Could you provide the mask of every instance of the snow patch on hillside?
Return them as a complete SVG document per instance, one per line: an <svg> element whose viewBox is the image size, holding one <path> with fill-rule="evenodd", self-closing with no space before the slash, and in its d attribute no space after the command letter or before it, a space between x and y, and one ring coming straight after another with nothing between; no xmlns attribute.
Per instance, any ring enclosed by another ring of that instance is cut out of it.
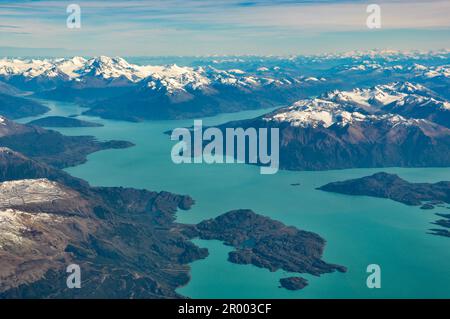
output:
<svg viewBox="0 0 450 319"><path fill-rule="evenodd" d="M20 206L30 204L51 202L57 200L72 198L77 195L67 190L57 183L50 181L47 179L25 179L27 180L9 181L0 183L0 208L5 207L9 207Z"/></svg>

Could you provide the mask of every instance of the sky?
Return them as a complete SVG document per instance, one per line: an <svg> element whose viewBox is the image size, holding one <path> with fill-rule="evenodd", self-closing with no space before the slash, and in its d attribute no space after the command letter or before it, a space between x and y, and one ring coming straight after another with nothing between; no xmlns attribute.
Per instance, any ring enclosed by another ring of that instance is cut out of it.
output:
<svg viewBox="0 0 450 319"><path fill-rule="evenodd" d="M211 55L281 55L310 54L372 49L433 50L450 48L450 0L369 1L311 0L281 0L277 1L261 0L170 0L88 1L82 0L58 1L54 0L6 1L0 0L0 56L70 56L79 55L90 56L99 55L122 56L188 56ZM366 11L368 5L374 3L380 6L381 12L381 28L369 29L365 23L369 15ZM69 15L66 11L68 5L74 3L81 7L81 28L68 28L66 22Z"/></svg>

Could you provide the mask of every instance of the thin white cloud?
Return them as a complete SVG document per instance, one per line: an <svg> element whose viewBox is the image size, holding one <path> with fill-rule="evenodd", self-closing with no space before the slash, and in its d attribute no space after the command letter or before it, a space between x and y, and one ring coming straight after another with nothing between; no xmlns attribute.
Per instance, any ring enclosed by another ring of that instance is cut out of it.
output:
<svg viewBox="0 0 450 319"><path fill-rule="evenodd" d="M226 23L235 25L259 27L287 27L301 29L336 30L365 29L367 16L366 9L368 4L318 4L309 4L305 5L272 6L232 9L212 16L207 14L195 16L202 22ZM434 1L432 2L398 3L380 3L382 23L382 28L410 28L414 29L427 28L445 28L450 27L450 1Z"/></svg>
<svg viewBox="0 0 450 319"><path fill-rule="evenodd" d="M303 41L312 40L307 44L298 44L304 46L323 45L330 32L368 32L366 25L366 4L360 1L350 2L329 1L325 4L320 2L293 3L289 1L274 2L268 1L258 1L259 5L240 5L238 0L162 0L140 1L91 1L77 0L82 9L82 27L79 31L66 29L66 2L58 1L41 1L10 4L0 4L0 19L3 25L13 25L17 28L9 33L7 28L0 29L3 46L59 47L78 52L96 52L120 54L181 54L222 53L238 49L250 51L254 53L263 50L276 53L295 50L296 46L292 42L298 35ZM427 30L433 34L433 29L450 29L450 1L433 1L417 0L415 1L381 1L382 32L392 30ZM397 40L400 46L416 46L412 40L402 37ZM359 40L353 40L356 48ZM325 45L333 45L331 40Z"/></svg>

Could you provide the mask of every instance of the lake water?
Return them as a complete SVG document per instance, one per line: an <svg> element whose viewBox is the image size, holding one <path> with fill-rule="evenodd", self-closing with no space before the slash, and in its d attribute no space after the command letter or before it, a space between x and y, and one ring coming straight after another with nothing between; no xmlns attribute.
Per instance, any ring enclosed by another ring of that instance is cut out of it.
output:
<svg viewBox="0 0 450 319"><path fill-rule="evenodd" d="M210 254L206 259L192 263L192 279L189 284L179 289L179 293L194 298L430 298L450 298L450 239L427 234L427 230L435 226L429 223L439 218L433 213L450 212L443 208L426 211L389 200L366 197L348 196L319 191L314 188L332 181L361 177L381 171L396 173L409 181L433 182L450 179L450 168L418 168L358 169L315 172L298 172L280 171L274 175L260 175L258 167L239 164L191 164L177 165L171 162L170 151L173 143L163 132L178 127L192 126L193 120L132 123L79 116L78 118L103 123L105 127L91 128L63 128L57 130L68 135L94 135L100 140L121 139L133 142L136 146L128 149L102 151L89 155L87 163L66 170L71 174L84 179L97 186L122 186L169 191L192 196L197 202L191 211L179 212L177 218L180 223L195 223L208 218L212 218L233 209L246 208L301 229L316 232L327 240L324 256L325 261L347 266L349 272L326 274L319 277L301 275L309 280L309 286L299 291L289 291L278 287L280 278L291 275L282 271L272 272L249 265L236 265L227 261L227 254L232 249L217 241L196 240L197 245L209 248ZM204 119L204 125L213 125L236 119L256 117L264 111L249 111ZM79 114L82 109L76 105L68 103L45 102L51 107L50 115L66 115ZM367 274L366 269L369 264L381 265L381 289L369 289L366 285ZM292 182L301 184L291 187Z"/></svg>

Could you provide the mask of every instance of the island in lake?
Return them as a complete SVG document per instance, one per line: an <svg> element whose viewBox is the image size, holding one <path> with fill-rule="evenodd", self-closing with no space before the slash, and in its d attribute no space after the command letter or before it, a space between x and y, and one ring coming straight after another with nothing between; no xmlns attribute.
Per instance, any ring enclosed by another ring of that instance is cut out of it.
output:
<svg viewBox="0 0 450 319"><path fill-rule="evenodd" d="M395 201L414 206L421 205L426 201L428 205L439 204L443 202L450 203L450 181L443 181L435 183L411 183L394 174L389 174L384 172L380 172L370 176L344 181L329 183L318 188L320 190L350 195L361 195L391 199Z"/></svg>
<svg viewBox="0 0 450 319"><path fill-rule="evenodd" d="M435 183L411 183L394 174L389 174L384 172L380 172L370 176L342 181L329 183L316 189L348 195L362 195L383 198L387 198L407 205L416 206L422 205L421 209L427 210L432 209L436 206L442 206L443 203L450 203L450 181L442 181ZM436 214L444 219L439 220L433 223L445 228L450 228L450 214ZM431 234L450 237L450 232L445 229L431 229Z"/></svg>
<svg viewBox="0 0 450 319"><path fill-rule="evenodd" d="M308 281L305 279L301 277L289 277L287 278L281 278L279 282L280 282L281 287L282 287L289 290L300 290L307 286L308 285Z"/></svg>
<svg viewBox="0 0 450 319"><path fill-rule="evenodd" d="M258 214L248 209L241 209L228 212L215 218L204 221L196 225L191 235L206 240L222 240L226 245L233 246L235 250L229 253L229 261L238 264L250 264L273 271L281 270L298 273L306 273L318 276L325 273L330 273L335 271L346 272L346 267L334 264L330 264L322 260L325 244L325 240L317 234L301 230L291 226L287 226L280 222Z"/></svg>
<svg viewBox="0 0 450 319"><path fill-rule="evenodd" d="M98 123L87 121L77 119L72 117L54 116L48 116L41 118L37 119L30 122L28 124L37 126L46 127L102 127L103 125Z"/></svg>

